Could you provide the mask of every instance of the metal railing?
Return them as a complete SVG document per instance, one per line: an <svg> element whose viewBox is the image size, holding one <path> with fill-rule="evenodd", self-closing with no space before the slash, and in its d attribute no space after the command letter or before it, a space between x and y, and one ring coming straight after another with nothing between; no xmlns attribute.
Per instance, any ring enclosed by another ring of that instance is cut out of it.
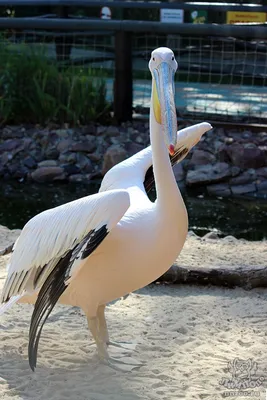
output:
<svg viewBox="0 0 267 400"><path fill-rule="evenodd" d="M83 7L99 7L103 6L133 8L177 8L187 10L195 9L197 4L181 3L156 3L146 2L102 1L98 2L79 0L36 0L33 6L55 6L60 7L62 18L0 18L0 31L8 30L13 32L13 39L19 38L30 45L44 41L49 37L49 47L53 46L58 62L70 62L75 65L86 64L105 70L110 101L112 101L115 119L119 122L130 120L133 112L145 113L149 104L150 78L147 72L147 63L151 50L158 45L167 45L173 48L180 65L180 71L178 75L177 90L181 94L182 100L177 106L180 115L214 115L218 118L243 118L258 121L267 119L267 100L265 90L267 79L267 25L242 25L192 24L188 23L178 24L168 24L151 21L109 20L78 18L68 18L68 6ZM29 6L34 3L29 0L9 0L8 6ZM232 10L251 11L251 6L227 6L227 11ZM253 11L267 11L267 6L254 6ZM213 5L212 9L226 11L226 6ZM0 7L8 3L0 0ZM197 5L197 9L202 9L203 5ZM205 5L205 9L212 7Z"/></svg>

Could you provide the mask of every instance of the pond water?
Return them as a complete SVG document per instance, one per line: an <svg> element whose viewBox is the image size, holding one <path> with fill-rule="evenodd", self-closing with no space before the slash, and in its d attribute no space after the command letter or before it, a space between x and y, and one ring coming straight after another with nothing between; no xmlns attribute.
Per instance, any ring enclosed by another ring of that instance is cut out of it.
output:
<svg viewBox="0 0 267 400"><path fill-rule="evenodd" d="M182 193L187 207L189 218L189 228L201 237L209 231L215 231L222 237L228 235L232 235L238 238L244 238L250 240L260 240L267 237L267 201L263 201L232 199L220 199L198 196L194 193ZM3 183L2 181L0 189L0 225L4 225L11 229L20 228L32 217L38 213L44 210L87 195L97 192L99 183L93 185L49 184L41 185L35 184Z"/></svg>

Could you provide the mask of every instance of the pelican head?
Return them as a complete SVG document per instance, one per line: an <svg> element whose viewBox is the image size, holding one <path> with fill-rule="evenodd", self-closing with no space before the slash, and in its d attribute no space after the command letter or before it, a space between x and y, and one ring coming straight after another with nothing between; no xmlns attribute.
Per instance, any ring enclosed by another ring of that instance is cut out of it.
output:
<svg viewBox="0 0 267 400"><path fill-rule="evenodd" d="M177 120L174 96L174 76L178 65L175 59L173 51L168 48L162 47L156 49L152 52L150 61L149 62L149 66L152 76L152 103L153 111L156 123L160 123L166 145L170 154L173 156L177 140Z"/></svg>

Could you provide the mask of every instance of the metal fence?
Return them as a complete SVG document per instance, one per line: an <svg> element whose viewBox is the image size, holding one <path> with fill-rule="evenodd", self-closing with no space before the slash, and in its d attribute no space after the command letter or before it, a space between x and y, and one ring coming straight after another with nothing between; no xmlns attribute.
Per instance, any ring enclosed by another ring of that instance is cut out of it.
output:
<svg viewBox="0 0 267 400"><path fill-rule="evenodd" d="M106 20L82 18L69 18L68 10L64 7L74 3L69 0L50 0L49 4L60 5L61 18L50 18L0 18L1 46L8 44L15 52L21 52L27 46L33 49L44 49L47 57L63 65L71 65L78 68L89 66L97 71L106 80L108 101L112 102L116 119L120 122L131 118L133 112L137 114L146 114L149 106L151 86L151 78L147 66L151 51L158 46L167 46L173 48L180 67L176 77L176 104L180 118L189 117L233 120L245 122L267 122L267 31L266 26L245 26L202 24L166 24L158 22L121 20ZM187 8L189 4L159 3L139 3L141 7L158 7ZM96 2L86 2L80 0L75 3L75 7L96 5ZM98 6L118 3L126 7L125 2L97 2ZM12 4L29 5L30 1L13 0ZM34 5L43 5L49 2L37 0ZM127 6L137 7L135 2L127 2ZM263 12L267 7L257 6ZM0 1L0 6L5 2Z"/></svg>

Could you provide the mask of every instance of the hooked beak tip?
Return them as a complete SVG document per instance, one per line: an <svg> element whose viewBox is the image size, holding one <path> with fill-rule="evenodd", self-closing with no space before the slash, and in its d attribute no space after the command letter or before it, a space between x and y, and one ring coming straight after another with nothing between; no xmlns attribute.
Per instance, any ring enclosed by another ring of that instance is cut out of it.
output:
<svg viewBox="0 0 267 400"><path fill-rule="evenodd" d="M173 144L170 144L169 147L169 152L171 156L173 156L175 152L175 148Z"/></svg>

